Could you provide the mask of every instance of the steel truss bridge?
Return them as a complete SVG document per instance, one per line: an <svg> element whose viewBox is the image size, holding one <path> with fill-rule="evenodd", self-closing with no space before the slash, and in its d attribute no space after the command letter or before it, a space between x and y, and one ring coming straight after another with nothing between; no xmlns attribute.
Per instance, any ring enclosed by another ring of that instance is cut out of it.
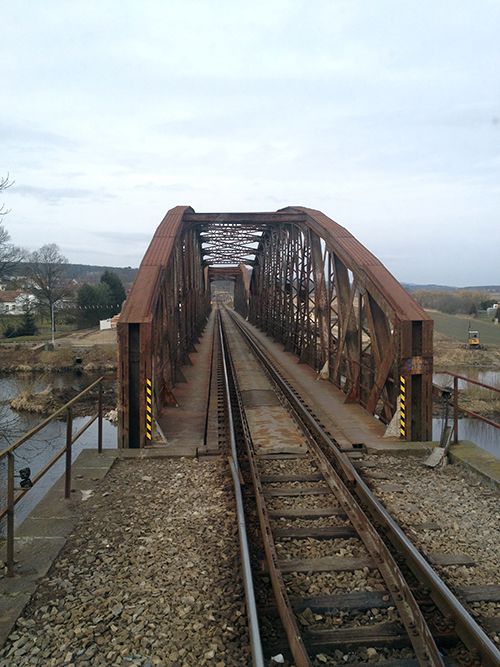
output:
<svg viewBox="0 0 500 667"><path fill-rule="evenodd" d="M396 419L400 438L415 441L431 440L432 428L433 321L380 262L351 233L319 211L294 206L270 213L195 213L191 207L176 207L169 211L155 233L127 299L118 324L118 368L119 447L136 449L146 446L155 433L156 424L164 406L175 404L174 386L183 380L183 366L191 363L189 357L207 321L211 308L211 281L233 280L235 310L313 368L345 393L347 402L357 403L387 424Z"/></svg>

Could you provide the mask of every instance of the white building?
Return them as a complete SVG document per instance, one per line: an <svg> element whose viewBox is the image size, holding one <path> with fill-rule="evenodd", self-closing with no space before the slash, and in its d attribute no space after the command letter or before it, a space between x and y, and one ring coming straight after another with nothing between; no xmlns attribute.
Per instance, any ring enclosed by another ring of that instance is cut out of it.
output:
<svg viewBox="0 0 500 667"><path fill-rule="evenodd" d="M0 312L5 314L22 315L26 312L27 306L34 305L36 299L34 295L17 290L14 291L10 290L0 290Z"/></svg>

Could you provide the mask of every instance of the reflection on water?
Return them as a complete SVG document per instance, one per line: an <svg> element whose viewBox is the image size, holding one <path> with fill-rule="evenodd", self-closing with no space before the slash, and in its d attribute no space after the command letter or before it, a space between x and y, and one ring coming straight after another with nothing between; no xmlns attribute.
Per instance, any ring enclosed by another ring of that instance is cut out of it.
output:
<svg viewBox="0 0 500 667"><path fill-rule="evenodd" d="M17 413L10 408L10 400L30 386L33 391L41 391L50 383L59 387L73 387L81 391L98 378L87 375L76 375L72 373L37 376L31 374L27 377L15 378L11 376L0 378L0 450L4 449L45 419L44 416L22 413ZM33 476L65 446L66 438L66 422L55 420L15 451L15 467L16 475L21 468L30 467ZM56 481L64 473L65 459L64 455L51 469L16 505L15 516L16 527L21 523ZM74 443L72 451L73 462L84 448L97 448L97 421ZM103 424L103 448L117 448L117 428L104 419ZM7 472L7 462L5 458L0 464L0 503L3 508L6 504ZM88 421L88 416L73 419L73 434L77 433Z"/></svg>
<svg viewBox="0 0 500 667"><path fill-rule="evenodd" d="M500 430L493 427L488 424L476 419L470 418L463 418L458 420L458 440L469 440L483 449L491 453L500 458ZM441 436L442 422L442 418L433 418L433 441L439 441ZM450 411L449 425L452 425L453 419L452 411Z"/></svg>
<svg viewBox="0 0 500 667"><path fill-rule="evenodd" d="M471 441L480 447L500 458L500 430L475 418L460 418L458 422L458 439ZM478 368L457 368L452 372L485 384L500 388L500 372ZM443 373L434 373L434 383L442 387L453 387L453 376ZM442 418L433 418L433 440L440 440L442 426ZM476 386L459 379L458 384L459 390ZM450 405L449 416L449 423L452 424L453 416L453 409ZM476 387L478 392L482 388Z"/></svg>

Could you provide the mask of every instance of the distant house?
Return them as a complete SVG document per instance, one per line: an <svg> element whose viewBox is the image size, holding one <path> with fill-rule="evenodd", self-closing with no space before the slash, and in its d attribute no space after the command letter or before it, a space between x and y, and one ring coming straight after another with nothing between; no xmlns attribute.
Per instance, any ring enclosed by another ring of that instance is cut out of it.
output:
<svg viewBox="0 0 500 667"><path fill-rule="evenodd" d="M27 304L33 304L36 300L34 295L18 290L0 290L0 313L16 315L21 315L25 313Z"/></svg>
<svg viewBox="0 0 500 667"><path fill-rule="evenodd" d="M497 304L493 304L490 308L487 309L487 315L489 316L496 315L497 309L499 308L500 304L496 303Z"/></svg>

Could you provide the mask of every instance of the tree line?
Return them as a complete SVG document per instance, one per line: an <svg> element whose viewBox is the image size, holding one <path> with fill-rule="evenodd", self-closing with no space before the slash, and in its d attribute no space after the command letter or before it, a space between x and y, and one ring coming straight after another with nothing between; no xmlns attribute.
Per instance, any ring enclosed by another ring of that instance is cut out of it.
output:
<svg viewBox="0 0 500 667"><path fill-rule="evenodd" d="M411 293L413 297L423 308L435 310L448 314L462 314L476 317L480 311L484 311L494 305L496 302L488 292L462 289L454 290L434 290L418 289Z"/></svg>
<svg viewBox="0 0 500 667"><path fill-rule="evenodd" d="M125 289L118 275L106 269L97 284L85 283L79 287L69 280L67 274L68 259L62 254L57 244L53 243L44 245L38 250L30 252L11 243L10 235L2 222L2 217L9 212L2 203L0 207L0 282L22 262L24 275L17 277L14 287L21 288L26 294L22 304L23 316L15 324L11 321L7 322L3 332L6 337L36 334L38 330L36 316L51 321L53 327L56 317L68 324L74 323L81 327L88 327L97 325L101 319L107 319L119 313L126 296ZM0 177L0 194L13 184L8 174L6 178Z"/></svg>

